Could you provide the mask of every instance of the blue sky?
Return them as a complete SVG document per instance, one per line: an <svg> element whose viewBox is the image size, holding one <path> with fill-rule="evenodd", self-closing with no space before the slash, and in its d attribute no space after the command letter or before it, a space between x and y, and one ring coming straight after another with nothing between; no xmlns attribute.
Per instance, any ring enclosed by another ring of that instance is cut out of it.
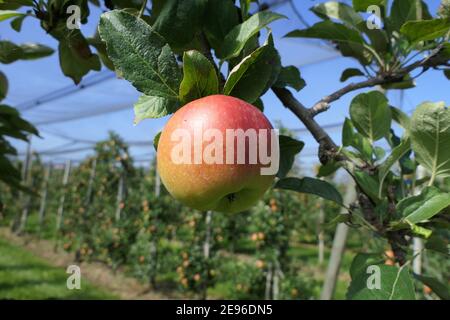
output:
<svg viewBox="0 0 450 320"><path fill-rule="evenodd" d="M89 145L69 141L56 136L61 135L89 141L96 141L106 138L108 131L113 130L120 134L126 141L149 141L148 145L131 148L132 154L138 160L147 161L153 152L152 142L154 135L162 129L167 119L145 120L135 127L133 123L133 104L140 94L126 81L113 78L96 85L79 91L75 94L41 105L23 113L23 116L38 125L42 138L34 138L32 144L34 150L41 151L62 148L73 149ZM316 41L281 38L289 31L302 27L288 4L277 7L275 11L286 15L290 19L276 21L271 25L275 40L275 44L281 55L283 65L298 65L308 86L295 95L305 106L310 106L324 96L344 86L339 80L342 71L349 67L359 67L353 59L336 57L336 53L329 49L320 47ZM15 106L74 83L63 75L59 67L58 56L56 52L51 57L33 61L20 61L7 65L0 65L0 69L7 74L10 84L10 91L5 103ZM441 72L429 71L416 80L417 87L406 91L404 98L403 109L409 113L415 106L424 101L445 101L448 106L450 99L449 82ZM36 19L28 18L23 23L22 31L18 33L11 29L8 21L0 23L0 39L12 41L16 43L36 42L48 45L56 50L58 43L41 29ZM272 122L281 121L285 127L299 129L304 126L285 108L270 91L264 95L265 113ZM352 98L363 90L350 93L331 105L331 110L318 116L317 120L323 125L343 122L348 113L348 107ZM307 165L317 161L315 155L317 146L308 132L299 132L298 138L306 142L301 160ZM296 6L311 25L319 19L308 10L311 6L322 1L304 0L296 0ZM101 10L91 6L91 15L87 24L82 26L82 32L87 36L94 34ZM69 159L80 160L92 151L80 151L66 154L47 156L43 159L59 162ZM50 124L45 122L91 112L100 113L111 108L117 111L83 119ZM399 106L400 100L400 93L392 91L388 95L391 104ZM439 4L440 0L427 0L430 11L434 14ZM340 143L340 128L335 128L328 131L336 141ZM14 142L21 153L27 148L23 142ZM96 73L92 72L88 76L92 76Z"/></svg>

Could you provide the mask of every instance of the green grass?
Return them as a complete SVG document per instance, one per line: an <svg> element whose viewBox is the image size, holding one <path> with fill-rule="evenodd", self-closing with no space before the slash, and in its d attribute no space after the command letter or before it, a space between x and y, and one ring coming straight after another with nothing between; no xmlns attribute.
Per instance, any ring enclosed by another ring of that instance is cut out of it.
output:
<svg viewBox="0 0 450 320"><path fill-rule="evenodd" d="M51 266L24 249L10 244L4 240L0 238L0 299L115 299L116 297L101 290L96 288L81 277L81 290L69 290L66 286L66 282L69 275L65 273L65 270Z"/></svg>

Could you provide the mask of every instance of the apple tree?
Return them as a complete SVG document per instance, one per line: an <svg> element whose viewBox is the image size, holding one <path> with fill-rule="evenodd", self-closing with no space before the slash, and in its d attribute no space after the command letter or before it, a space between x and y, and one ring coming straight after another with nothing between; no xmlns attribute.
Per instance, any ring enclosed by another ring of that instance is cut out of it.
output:
<svg viewBox="0 0 450 320"><path fill-rule="evenodd" d="M306 83L295 66L281 66L280 56L269 26L286 17L270 10L267 5L252 5L252 1L240 0L238 6L232 0L188 0L150 1L105 1L106 12L100 18L98 33L87 39L79 29L68 30L65 26L69 1L57 0L40 1L14 0L0 6L0 20L12 19L12 28L19 29L22 20L29 16L40 20L42 28L59 42L58 50L63 73L78 83L87 72L100 69L100 61L131 83L142 95L135 104L135 122L170 115L187 103L213 94L234 96L263 109L261 97L270 89L284 106L307 128L318 144L318 159L324 172L345 171L356 185L356 202L345 203L340 192L328 182L312 177L286 177L300 142L280 136L281 164L275 188L316 195L341 206L345 212L339 221L367 229L392 247L396 264L389 266L379 263L385 259L378 253L357 255L350 270L352 280L348 293L348 299L391 299L414 298L414 287L410 267L414 257L409 247L414 237L424 238L426 251L446 247L447 243L440 230L449 228L447 208L450 204L449 192L443 187L442 180L450 176L450 112L443 102L420 102L411 117L391 104L382 90L405 90L415 86L414 79L431 70L441 72L449 78L450 39L449 1L443 1L438 13L430 13L425 1L397 0L353 0L351 5L335 1L323 2L311 8L321 21L309 27L289 32L285 37L318 39L329 43L344 56L354 58L355 66L342 72L341 80L359 79L321 98L312 106L306 106L292 93L302 89ZM317 121L316 116L324 112L333 112L332 103L360 88L369 90L354 97L351 103L349 115L344 122L341 145L337 144ZM370 291L366 286L368 266L376 266L381 274L384 287L390 290ZM416 279L423 282L442 298L448 297L446 286L427 276L413 275ZM81 9L81 23L86 22L89 15L88 1L74 1ZM425 178L415 179L418 166L426 168ZM369 7L379 12L366 19L364 14ZM13 11L22 6L28 8L26 13ZM384 144L390 145L387 153L380 148ZM11 55L11 43L3 44ZM89 1L99 6L100 1Z"/></svg>

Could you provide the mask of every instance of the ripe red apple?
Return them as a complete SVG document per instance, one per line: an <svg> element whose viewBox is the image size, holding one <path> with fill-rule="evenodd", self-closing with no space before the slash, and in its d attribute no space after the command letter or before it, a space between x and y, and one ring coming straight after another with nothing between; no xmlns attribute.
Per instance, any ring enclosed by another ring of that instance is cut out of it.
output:
<svg viewBox="0 0 450 320"><path fill-rule="evenodd" d="M230 163L226 158L226 136L230 129L254 129L259 132L269 132L264 140L259 134L256 141L267 149L268 156L273 149L273 137L270 133L273 128L268 120L259 109L244 101L233 97L222 95L212 95L190 102L177 111L169 120L162 132L158 143L157 154L157 166L159 174L163 183L171 195L186 205L195 209L234 213L246 210L256 203L263 195L273 182L275 174L262 174L260 168L268 168L267 162L263 164L259 156L256 163L249 160L251 156L250 139L240 140L245 142L245 163L238 162L237 155L238 139L234 136L234 157ZM195 148L201 147L204 153L213 140L220 141L211 136L207 139L197 132L208 132L211 128L223 136L223 147L212 152L212 156L220 156L220 150L223 150L223 162L195 163ZM174 161L174 155L181 140L174 141L174 136L180 138L180 132L193 138L188 148L183 151L189 151L189 163L185 162Z"/></svg>

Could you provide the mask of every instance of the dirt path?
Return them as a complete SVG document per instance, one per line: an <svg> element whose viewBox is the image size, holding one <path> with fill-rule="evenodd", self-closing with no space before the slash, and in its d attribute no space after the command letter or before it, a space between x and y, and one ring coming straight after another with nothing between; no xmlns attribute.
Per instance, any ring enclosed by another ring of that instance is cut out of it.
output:
<svg viewBox="0 0 450 320"><path fill-rule="evenodd" d="M118 296L123 299L134 299L145 300L182 298L175 295L168 295L153 291L149 287L142 284L136 279L124 275L120 272L115 273L108 267L100 263L93 263L89 262L75 263L73 254L60 250L54 252L54 243L50 241L36 238L30 235L25 235L20 237L10 232L9 228L0 228L0 237L8 241L13 244L20 246L30 251L37 256L46 260L49 264L66 269L69 264L77 264L81 270L82 276L89 280L93 285L97 285L102 289Z"/></svg>

